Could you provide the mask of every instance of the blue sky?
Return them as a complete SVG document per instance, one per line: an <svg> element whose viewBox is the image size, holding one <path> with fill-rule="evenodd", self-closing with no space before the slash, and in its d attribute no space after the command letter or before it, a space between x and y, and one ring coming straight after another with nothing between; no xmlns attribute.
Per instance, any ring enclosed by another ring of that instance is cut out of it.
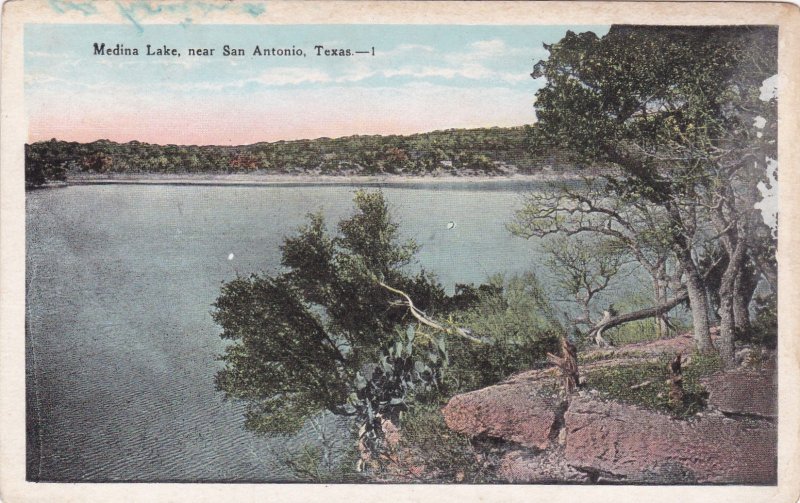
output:
<svg viewBox="0 0 800 503"><path fill-rule="evenodd" d="M541 44L558 41L568 31L593 31L600 36L608 30L607 26L303 25L222 26L221 25L28 25L25 32L25 88L31 140L56 138L83 141L102 138L170 143L242 144L257 141L355 134L407 133L454 127L510 126L534 122L533 101L536 90L543 84L529 77L534 62L548 56ZM140 56L93 56L94 42L139 49ZM317 57L314 45L335 49L375 50L375 56ZM254 46L303 49L306 57L252 56ZM181 57L144 56L146 45L177 48ZM188 48L215 48L214 57L189 57ZM224 45L245 49L246 57L226 57L221 53Z"/></svg>

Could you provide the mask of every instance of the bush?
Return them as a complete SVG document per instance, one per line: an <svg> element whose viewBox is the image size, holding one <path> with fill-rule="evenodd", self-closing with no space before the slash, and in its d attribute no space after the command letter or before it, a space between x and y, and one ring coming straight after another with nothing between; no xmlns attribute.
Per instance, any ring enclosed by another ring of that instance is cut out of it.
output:
<svg viewBox="0 0 800 503"><path fill-rule="evenodd" d="M387 448L387 444L383 428L384 421L390 421L395 424L399 423L401 414L409 409L419 397L423 399L427 396L438 396L438 389L441 378L442 367L446 362L443 339L432 339L426 344L415 344L416 331L410 328L405 334L398 334L398 341L381 356L377 364L365 365L364 371L360 371L356 375L353 392L349 398L349 405L354 413L359 428L358 437L359 444L369 451L371 457L380 463Z"/></svg>
<svg viewBox="0 0 800 503"><path fill-rule="evenodd" d="M438 406L432 405L420 405L403 414L401 421L402 434L399 448L413 454L411 460L423 469L419 479L429 482L489 483L493 481L494 461L485 454L478 453L467 436L450 430L446 425Z"/></svg>
<svg viewBox="0 0 800 503"><path fill-rule="evenodd" d="M777 295L768 295L770 296L756 298L754 302L755 306L755 318L752 324L750 334L742 334L743 342L750 342L774 350L777 346L778 323L777 314Z"/></svg>
<svg viewBox="0 0 800 503"><path fill-rule="evenodd" d="M489 344L478 344L461 338L453 337L448 340L448 348L450 364L446 377L455 392L469 391L496 383L519 371L536 367L545 359L547 351L557 351L558 337L562 330L535 276L531 273L506 279L500 275L490 278L489 284L473 291L476 299L472 306L455 315L458 324L472 330L473 334L488 340Z"/></svg>
<svg viewBox="0 0 800 503"><path fill-rule="evenodd" d="M342 423L336 424L323 414L307 422L315 435L298 447L290 448L288 444L283 451L275 449L273 453L278 462L287 468L292 475L294 481L314 483L349 483L366 482L365 475L356 470L360 457L355 440L352 435L346 435Z"/></svg>

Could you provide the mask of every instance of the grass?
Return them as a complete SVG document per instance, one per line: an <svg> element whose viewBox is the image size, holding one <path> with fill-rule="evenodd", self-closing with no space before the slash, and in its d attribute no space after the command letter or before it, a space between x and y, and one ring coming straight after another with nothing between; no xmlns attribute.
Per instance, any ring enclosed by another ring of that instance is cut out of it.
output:
<svg viewBox="0 0 800 503"><path fill-rule="evenodd" d="M620 346L642 342L649 342L659 339L657 328L657 322L653 319L646 319L627 323L621 326L611 329L605 334L615 345ZM670 321L676 330L670 330L669 335L661 338L669 338L681 333L691 330L691 325L683 323L677 318L672 318Z"/></svg>
<svg viewBox="0 0 800 503"><path fill-rule="evenodd" d="M707 392L700 383L700 378L715 372L722 367L719 357L693 354L689 364L683 366L683 387L685 395L683 403L678 407L672 407L669 402L668 366L669 358L665 356L657 362L647 362L611 367L599 368L586 373L585 384L588 389L594 389L605 394L608 398L654 410L670 413L676 417L685 418L692 416L706 408Z"/></svg>

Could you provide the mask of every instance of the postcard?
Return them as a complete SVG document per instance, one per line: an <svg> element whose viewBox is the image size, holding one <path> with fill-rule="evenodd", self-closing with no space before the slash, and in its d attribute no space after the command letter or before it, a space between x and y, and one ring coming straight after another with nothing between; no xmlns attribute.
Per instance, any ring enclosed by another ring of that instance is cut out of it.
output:
<svg viewBox="0 0 800 503"><path fill-rule="evenodd" d="M794 501L798 500L798 360L796 292L798 211L797 92L800 11L781 3L383 2L24 0L3 5L1 225L2 437L0 493L5 501L214 500L332 501L366 498L412 501L649 500L658 501Z"/></svg>

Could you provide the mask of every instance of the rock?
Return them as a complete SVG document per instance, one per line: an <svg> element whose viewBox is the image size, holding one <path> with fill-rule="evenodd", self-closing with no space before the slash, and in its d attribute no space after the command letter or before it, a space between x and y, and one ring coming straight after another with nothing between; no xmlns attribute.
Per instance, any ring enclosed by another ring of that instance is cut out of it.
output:
<svg viewBox="0 0 800 503"><path fill-rule="evenodd" d="M560 398L543 395L539 387L532 381L519 380L514 385L502 384L463 394L454 396L442 410L446 424L452 430L475 437L484 436L498 438L534 449L546 449L557 432L553 428L562 409Z"/></svg>
<svg viewBox="0 0 800 503"><path fill-rule="evenodd" d="M512 483L561 483L565 482L580 483L589 482L590 476L570 466L565 462L562 451L547 451L537 454L520 450L513 450L503 456L498 466L497 475L500 480Z"/></svg>
<svg viewBox="0 0 800 503"><path fill-rule="evenodd" d="M708 410L688 420L678 420L666 414L604 399L593 390L580 390L567 403L545 391L557 386L558 374L552 368L519 373L503 383L453 397L442 411L448 428L477 439L491 439L499 480L518 483L548 483L559 482L665 484L775 484L777 479L776 385L773 359L766 358L760 372L744 369L709 376L702 381L710 393ZM639 345L636 350L656 354L656 349L671 351L687 342L682 337L669 343L661 342ZM622 359L593 361L581 368L629 364L630 355Z"/></svg>
<svg viewBox="0 0 800 503"><path fill-rule="evenodd" d="M777 475L777 434L775 426L769 421L734 420L721 416L709 416L690 421L676 420L664 414L644 410L628 405L585 398L575 398L564 416L567 439L563 458L570 465L593 475L592 481L597 481L602 476L618 477L625 482L661 483L775 484Z"/></svg>
<svg viewBox="0 0 800 503"><path fill-rule="evenodd" d="M757 416L773 418L777 417L777 384L773 375L769 373L739 370L727 372L720 372L703 379L702 383L709 393L708 403L710 407L717 409L727 414L733 414Z"/></svg>

